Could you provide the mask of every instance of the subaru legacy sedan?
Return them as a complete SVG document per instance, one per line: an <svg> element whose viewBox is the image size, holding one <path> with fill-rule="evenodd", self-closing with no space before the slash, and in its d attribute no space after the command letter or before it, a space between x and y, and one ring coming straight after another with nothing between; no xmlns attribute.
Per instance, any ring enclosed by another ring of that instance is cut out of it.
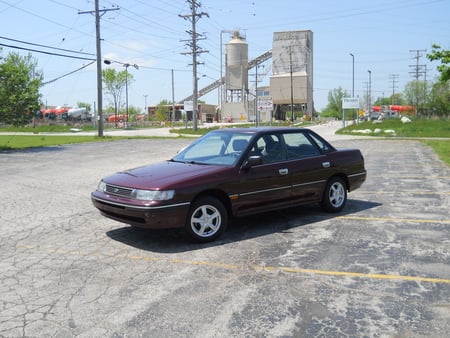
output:
<svg viewBox="0 0 450 338"><path fill-rule="evenodd" d="M366 178L364 159L359 149L337 149L313 131L305 128L271 127L267 128L231 128L211 131L183 149L172 158L165 161L119 172L102 179L91 196L93 204L106 217L137 227L155 229L182 228L191 239L201 242L213 241L223 234L231 218L319 202L323 209L330 212L340 212L347 202L347 193L361 186Z"/></svg>

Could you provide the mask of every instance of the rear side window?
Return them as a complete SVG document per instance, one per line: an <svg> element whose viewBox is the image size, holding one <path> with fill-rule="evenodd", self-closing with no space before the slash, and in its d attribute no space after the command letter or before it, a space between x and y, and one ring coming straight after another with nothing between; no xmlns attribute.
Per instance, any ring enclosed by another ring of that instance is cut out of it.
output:
<svg viewBox="0 0 450 338"><path fill-rule="evenodd" d="M309 135L314 141L320 149L322 153L326 153L334 150L334 148L327 142L323 139L315 135L316 134L309 133Z"/></svg>
<svg viewBox="0 0 450 338"><path fill-rule="evenodd" d="M320 152L316 146L312 143L308 137L306 137L304 133L285 133L284 136L285 143L286 143L288 160L305 158L307 157L316 156L320 154Z"/></svg>

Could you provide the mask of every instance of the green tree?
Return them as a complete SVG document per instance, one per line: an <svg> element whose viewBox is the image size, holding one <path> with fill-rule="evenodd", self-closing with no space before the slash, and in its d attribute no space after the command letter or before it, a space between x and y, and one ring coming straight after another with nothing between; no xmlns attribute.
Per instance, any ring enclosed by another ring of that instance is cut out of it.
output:
<svg viewBox="0 0 450 338"><path fill-rule="evenodd" d="M390 100L391 100L389 104L396 105L404 105L405 103L405 99L404 101L403 94L401 93L396 93L390 96Z"/></svg>
<svg viewBox="0 0 450 338"><path fill-rule="evenodd" d="M342 99L345 97L350 97L351 95L345 90L341 87L339 87L329 91L328 96L328 104L324 110L321 114L321 116L339 118L337 119L342 119Z"/></svg>
<svg viewBox="0 0 450 338"><path fill-rule="evenodd" d="M157 105L155 109L155 116L158 121L165 121L169 120L170 104L171 106L172 102L168 100L161 100Z"/></svg>
<svg viewBox="0 0 450 338"><path fill-rule="evenodd" d="M399 105L403 105L405 104L402 93L396 93L388 97L381 98L377 98L377 100L372 104L375 106L380 106Z"/></svg>
<svg viewBox="0 0 450 338"><path fill-rule="evenodd" d="M136 121L136 115L140 114L141 110L141 108L133 106L134 105L129 105L128 109L128 113L130 118L130 121ZM122 109L121 112L121 114L126 114L126 109Z"/></svg>
<svg viewBox="0 0 450 338"><path fill-rule="evenodd" d="M380 97L374 102L373 103L374 107L375 106L390 105L391 103L391 98L387 97L381 98Z"/></svg>
<svg viewBox="0 0 450 338"><path fill-rule="evenodd" d="M407 104L412 105L416 107L416 113L419 115L424 115L425 110L425 106L427 102L428 95L429 89L426 81L415 80L407 83L405 87L404 92Z"/></svg>
<svg viewBox="0 0 450 338"><path fill-rule="evenodd" d="M430 114L443 117L450 115L450 50L445 50L433 43L431 53L426 56L431 61L440 61L440 63L437 67L437 69L440 73L439 82L432 85L428 101Z"/></svg>
<svg viewBox="0 0 450 338"><path fill-rule="evenodd" d="M429 111L431 115L442 117L449 116L450 114L450 81L445 82L440 82L434 83L430 92L429 97Z"/></svg>
<svg viewBox="0 0 450 338"><path fill-rule="evenodd" d="M441 82L446 82L450 80L450 50L446 50L442 49L439 45L433 44L432 47L432 52L429 54L427 54L427 58L431 61L439 61L442 63L441 64L437 66L437 70L439 71L441 75L440 78Z"/></svg>
<svg viewBox="0 0 450 338"><path fill-rule="evenodd" d="M86 108L86 111L90 112L91 110L91 104L84 102L77 102L77 106L80 108Z"/></svg>
<svg viewBox="0 0 450 338"><path fill-rule="evenodd" d="M0 57L0 121L7 124L11 124L15 126L21 126L29 123L35 112L39 109L41 96L38 89L42 86L43 75L41 71L37 69L37 63L30 54L26 56L21 56L16 53L9 53L6 58Z"/></svg>
<svg viewBox="0 0 450 338"><path fill-rule="evenodd" d="M115 115L117 115L121 106L121 101L123 90L128 83L128 87L133 81L133 76L125 70L116 72L118 71L112 68L102 69L102 79L107 91L107 93L111 95L114 108Z"/></svg>

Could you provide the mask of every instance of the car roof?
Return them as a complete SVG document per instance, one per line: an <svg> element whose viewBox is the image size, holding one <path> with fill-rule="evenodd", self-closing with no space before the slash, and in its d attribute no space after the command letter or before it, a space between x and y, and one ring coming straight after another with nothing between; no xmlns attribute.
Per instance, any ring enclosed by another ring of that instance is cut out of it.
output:
<svg viewBox="0 0 450 338"><path fill-rule="evenodd" d="M250 133L254 134L272 132L290 132L304 130L309 130L302 127L276 127L265 126L261 127L228 127L221 129L214 130L215 132L232 133Z"/></svg>

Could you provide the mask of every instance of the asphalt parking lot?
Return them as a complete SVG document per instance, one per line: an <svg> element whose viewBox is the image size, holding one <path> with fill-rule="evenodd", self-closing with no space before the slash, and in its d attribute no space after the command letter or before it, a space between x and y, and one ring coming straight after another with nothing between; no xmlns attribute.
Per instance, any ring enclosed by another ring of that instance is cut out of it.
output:
<svg viewBox="0 0 450 338"><path fill-rule="evenodd" d="M0 337L354 337L448 337L450 324L450 171L429 148L417 141L358 139L333 141L335 146L360 148L365 156L369 177L361 189L350 193L346 209L341 214L326 214L316 206L284 210L236 220L220 240L209 244L191 244L176 232L138 230L102 217L91 204L90 193L102 176L117 171L169 158L190 140L173 139L131 140L52 147L25 151L0 153L0 172L2 179L0 190Z"/></svg>

